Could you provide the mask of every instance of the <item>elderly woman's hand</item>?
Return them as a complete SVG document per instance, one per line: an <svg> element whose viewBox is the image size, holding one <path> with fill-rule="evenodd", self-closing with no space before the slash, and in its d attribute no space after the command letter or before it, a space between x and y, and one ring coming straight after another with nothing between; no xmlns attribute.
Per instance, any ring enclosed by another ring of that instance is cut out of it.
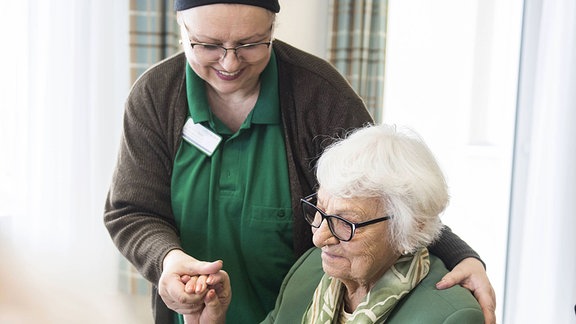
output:
<svg viewBox="0 0 576 324"><path fill-rule="evenodd" d="M183 315L185 324L214 324L225 323L226 313L231 300L231 290L229 277L227 273L222 270L215 274L195 276L183 276L182 280L186 283L185 291L190 294L195 294L202 297L202 303L195 305L196 309L191 313Z"/></svg>
<svg viewBox="0 0 576 324"><path fill-rule="evenodd" d="M477 258L466 258L456 265L453 270L444 276L441 281L436 284L437 289L446 289L458 284L470 290L478 301L482 309L485 319L485 324L495 324L496 322L495 310L496 306L496 300L495 293L484 268L483 264Z"/></svg>

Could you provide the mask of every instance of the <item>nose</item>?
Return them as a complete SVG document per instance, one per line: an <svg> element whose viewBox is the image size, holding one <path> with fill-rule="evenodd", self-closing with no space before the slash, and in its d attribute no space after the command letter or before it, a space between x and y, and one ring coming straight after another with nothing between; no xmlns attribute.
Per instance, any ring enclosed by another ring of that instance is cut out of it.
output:
<svg viewBox="0 0 576 324"><path fill-rule="evenodd" d="M221 60L225 60L228 55L228 53L229 51L233 53L230 54L233 55L237 60L237 49L235 48L226 48L222 47L222 48L225 52L221 59Z"/></svg>
<svg viewBox="0 0 576 324"><path fill-rule="evenodd" d="M331 232L328 224L328 220L323 219L320 225L320 227L316 228L312 227L313 237L313 242L315 246L320 247L327 245L336 244L339 242L337 238L333 236L332 232Z"/></svg>
<svg viewBox="0 0 576 324"><path fill-rule="evenodd" d="M224 55L220 60L220 65L226 70L230 72L231 71L235 71L236 68L240 65L240 61L237 56L236 51L233 47L232 49L226 49L226 51Z"/></svg>

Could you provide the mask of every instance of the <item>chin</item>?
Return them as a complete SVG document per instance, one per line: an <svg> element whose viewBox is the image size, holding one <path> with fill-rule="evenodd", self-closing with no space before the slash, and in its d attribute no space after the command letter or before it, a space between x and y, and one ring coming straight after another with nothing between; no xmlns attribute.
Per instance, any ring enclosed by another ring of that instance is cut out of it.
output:
<svg viewBox="0 0 576 324"><path fill-rule="evenodd" d="M338 266L333 264L329 264L325 262L323 262L322 266L325 273L329 276L336 278L343 278L344 276L344 269L342 266Z"/></svg>

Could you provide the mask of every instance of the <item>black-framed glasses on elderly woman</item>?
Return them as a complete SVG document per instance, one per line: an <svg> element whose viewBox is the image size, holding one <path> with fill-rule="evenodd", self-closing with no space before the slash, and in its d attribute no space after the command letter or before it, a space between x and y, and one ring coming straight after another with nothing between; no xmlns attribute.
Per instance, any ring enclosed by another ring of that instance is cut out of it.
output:
<svg viewBox="0 0 576 324"><path fill-rule="evenodd" d="M300 200L303 216L310 225L315 228L319 228L323 220L326 219L330 230L332 234L341 241L350 241L353 237L356 229L362 227L392 219L392 216L386 216L367 221L366 222L354 223L343 218L337 215L329 215L327 214L316 206L317 202L317 192Z"/></svg>

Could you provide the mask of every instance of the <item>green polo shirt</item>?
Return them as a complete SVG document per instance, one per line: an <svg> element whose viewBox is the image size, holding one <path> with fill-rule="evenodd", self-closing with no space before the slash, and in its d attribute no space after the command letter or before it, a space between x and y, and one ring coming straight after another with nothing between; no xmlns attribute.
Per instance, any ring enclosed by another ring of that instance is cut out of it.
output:
<svg viewBox="0 0 576 324"><path fill-rule="evenodd" d="M273 52L270 61L261 75L260 93L255 106L238 131L233 133L215 116L211 114L205 92L205 83L187 66L186 76L189 113L195 123L200 123L223 138L211 157L183 139L176 156L172 178L172 206L184 250L197 259L207 261L222 260L231 280L233 298L227 315L229 323L258 323L272 310L283 278L294 262L292 235L292 212L286 154L279 108L277 66Z"/></svg>

